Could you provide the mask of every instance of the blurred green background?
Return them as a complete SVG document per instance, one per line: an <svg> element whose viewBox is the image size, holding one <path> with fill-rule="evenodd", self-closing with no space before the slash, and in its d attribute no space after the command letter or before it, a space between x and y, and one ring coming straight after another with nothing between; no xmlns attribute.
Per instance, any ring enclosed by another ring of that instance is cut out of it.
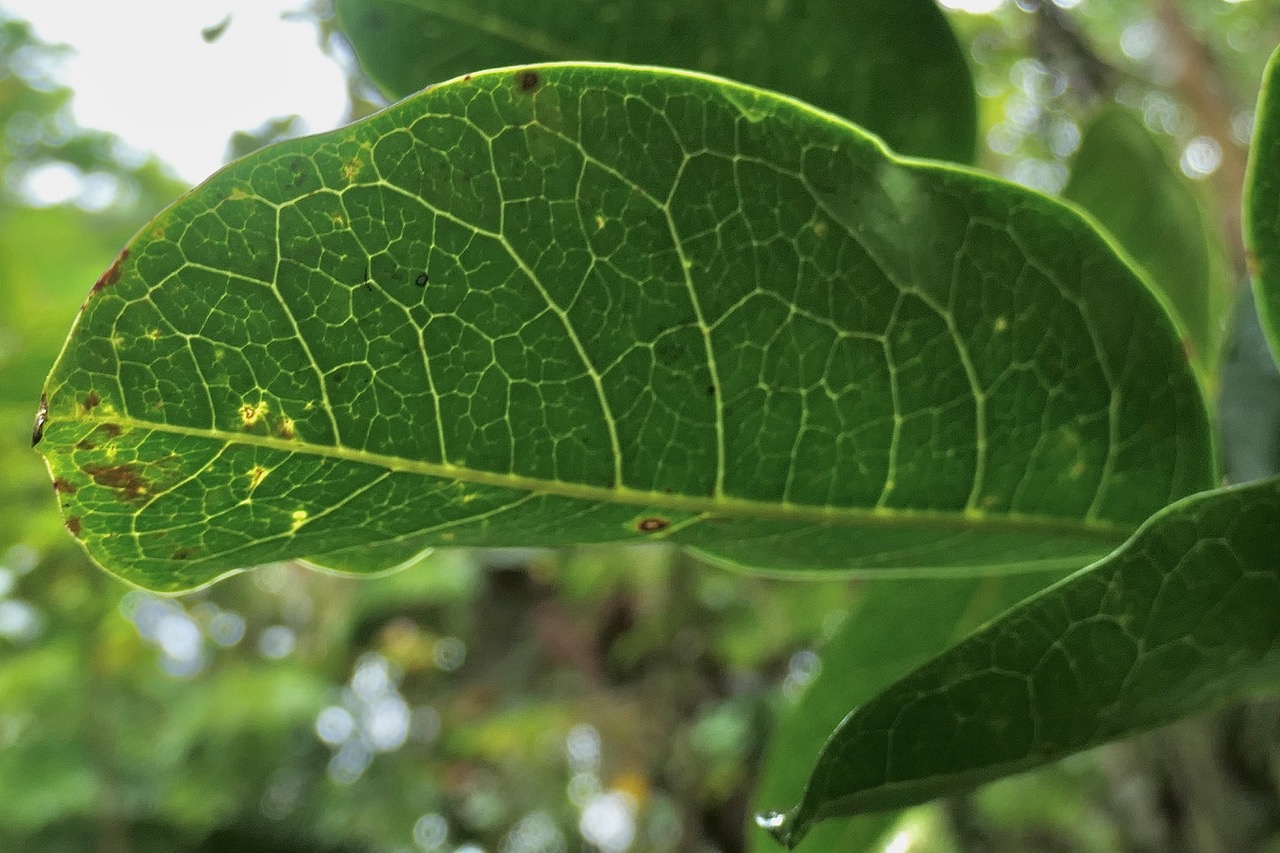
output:
<svg viewBox="0 0 1280 853"><path fill-rule="evenodd" d="M724 573L658 547L441 552L390 578L356 581L286 564L264 567L188 596L165 600L128 588L91 565L61 526L51 487L29 439L41 383L87 290L136 228L185 189L158 160L124 152L118 140L69 120L69 92L57 78L59 46L42 43L27 24L0 12L0 471L0 851L423 851L743 851L767 739L823 667L823 642L862 612L866 585L848 581L788 582ZM1192 335L1219 406L1227 475L1238 482L1275 472L1280 451L1280 383L1240 286L1246 274L1237 213L1257 81L1280 32L1280 4L1271 0L1055 0L990 1L991 14L948 11L973 70L980 99L981 167L1088 207L1156 277L1171 277L1191 263L1205 288L1169 298L1202 305L1209 321ZM891 851L1280 851L1280 702L1259 700L896 817L875 849ZM54 162L70 166L85 182L73 201L46 206L28 190L30 174ZM1150 224L1150 198L1178 198L1152 247L1129 244L1121 232ZM228 140L228 156L240 155L293 129L286 117ZM379 105L374 89L352 72L349 116L356 119ZM330 8L307 5L324 43L345 54ZM1209 247L1194 260L1159 261L1197 240Z"/></svg>

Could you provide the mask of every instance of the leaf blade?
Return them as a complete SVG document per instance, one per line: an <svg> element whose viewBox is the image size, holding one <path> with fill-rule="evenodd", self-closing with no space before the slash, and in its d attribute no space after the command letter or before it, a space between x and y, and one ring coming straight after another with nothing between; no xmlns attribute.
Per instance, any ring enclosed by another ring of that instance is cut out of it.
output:
<svg viewBox="0 0 1280 853"><path fill-rule="evenodd" d="M898 807L1012 773L1206 709L1239 691L1272 681L1280 658L1280 614L1274 588L1280 580L1273 544L1280 533L1280 480L1269 481L1192 496L1160 512L1112 556L1048 589L919 668L853 712L834 733L819 760L802 803L778 837L794 844L815 821L827 815Z"/></svg>
<svg viewBox="0 0 1280 853"><path fill-rule="evenodd" d="M967 171L895 158L859 130L792 100L700 75L606 64L499 70L456 80L333 134L278 144L227 168L151 223L95 288L47 385L50 414L43 444L71 523L99 561L141 583L180 589L255 562L332 553L374 542L400 543L387 565L433 544L556 544L660 537L739 563L846 569L918 565L898 550L927 530L943 567L972 566L1031 548L1034 560L1098 553L1167 501L1213 482L1205 405L1167 316L1101 236L1069 210L1039 195Z"/></svg>

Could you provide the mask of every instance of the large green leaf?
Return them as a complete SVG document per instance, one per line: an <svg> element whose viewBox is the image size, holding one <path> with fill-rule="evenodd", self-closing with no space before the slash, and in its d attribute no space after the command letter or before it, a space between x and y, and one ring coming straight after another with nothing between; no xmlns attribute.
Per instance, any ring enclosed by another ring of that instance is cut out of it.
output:
<svg viewBox="0 0 1280 853"><path fill-rule="evenodd" d="M976 147L976 102L970 72L959 44L934 0L697 0L620 0L605 6L590 0L338 0L338 16L366 71L391 97L402 98L425 87L477 69L540 62L597 60L685 68L716 74L793 95L849 119L878 134L899 153L971 163Z"/></svg>
<svg viewBox="0 0 1280 853"><path fill-rule="evenodd" d="M1093 228L1055 200L973 172L893 157L872 136L795 101L697 74L607 65L557 65L479 73L430 90L347 129L266 148L219 173L149 224L94 287L47 385L42 443L71 529L101 564L137 583L165 590L190 587L242 566L303 555L348 568L387 566L433 544L542 545L665 538L727 563L783 569L1046 569L1104 555L1155 510L1214 481L1206 410L1172 324L1150 293Z"/></svg>
<svg viewBox="0 0 1280 853"><path fill-rule="evenodd" d="M1234 290L1219 242L1213 236L1199 199L1141 120L1123 108L1112 106L1101 111L1086 128L1063 197L1083 207L1107 229L1143 270L1151 284L1167 298L1186 331L1189 350L1206 375L1212 375L1223 333L1223 322Z"/></svg>
<svg viewBox="0 0 1280 853"><path fill-rule="evenodd" d="M873 581L862 590L853 613L821 651L821 670L796 704L787 709L771 739L755 798L760 813L798 799L827 738L850 711L983 623L1061 577L1060 573L943 580ZM890 827L895 816L881 814L826 822L804 837L801 851L864 853ZM752 850L774 850L777 846L762 829L752 828L750 839Z"/></svg>
<svg viewBox="0 0 1280 853"><path fill-rule="evenodd" d="M1245 190L1246 237L1254 264L1254 286L1263 327L1270 342L1273 355L1280 363L1280 90L1280 48L1271 57L1264 77L1257 112Z"/></svg>
<svg viewBox="0 0 1280 853"><path fill-rule="evenodd" d="M1280 667L1280 479L1194 496L1163 510L1112 556L1043 592L924 665L855 710L827 741L801 803L776 830L782 841L793 845L818 819L898 807L1051 761L1073 752L1157 726L1211 707L1242 691L1275 681Z"/></svg>

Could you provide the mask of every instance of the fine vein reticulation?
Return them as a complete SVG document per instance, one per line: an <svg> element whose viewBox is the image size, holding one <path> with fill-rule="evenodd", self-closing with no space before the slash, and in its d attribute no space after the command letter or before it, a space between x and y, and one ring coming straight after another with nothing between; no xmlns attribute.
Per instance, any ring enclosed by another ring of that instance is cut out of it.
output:
<svg viewBox="0 0 1280 853"><path fill-rule="evenodd" d="M892 157L873 137L798 102L702 75L613 65L546 65L459 77L339 132L275 145L225 169L150 223L95 287L47 384L48 418L42 442L72 530L102 564L145 586L181 589L265 560L367 551L387 565L436 544L556 544L665 537L727 562L783 569L1014 566L1102 554L1169 501L1213 485L1205 407L1169 318L1105 240L1073 213L1043 196L964 170Z"/></svg>

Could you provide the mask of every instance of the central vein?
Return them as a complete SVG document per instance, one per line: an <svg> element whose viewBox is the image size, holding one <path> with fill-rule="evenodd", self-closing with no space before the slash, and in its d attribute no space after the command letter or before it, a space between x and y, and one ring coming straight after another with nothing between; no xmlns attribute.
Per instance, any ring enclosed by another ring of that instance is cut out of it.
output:
<svg viewBox="0 0 1280 853"><path fill-rule="evenodd" d="M598 503L631 505L651 511L691 512L716 517L883 528L973 531L988 534L1014 533L1051 536L1069 535L1114 546L1126 540L1137 528L1116 522L1016 514L987 514L971 510L961 512L848 506L827 506L766 501L723 495L713 497L637 489L622 485L606 487L490 471L463 466L404 458L345 446L327 446L274 437L150 422L128 417L114 417L110 423L133 430L201 438L229 446L238 445L333 459L421 476ZM84 418L84 423L106 423L102 418Z"/></svg>

